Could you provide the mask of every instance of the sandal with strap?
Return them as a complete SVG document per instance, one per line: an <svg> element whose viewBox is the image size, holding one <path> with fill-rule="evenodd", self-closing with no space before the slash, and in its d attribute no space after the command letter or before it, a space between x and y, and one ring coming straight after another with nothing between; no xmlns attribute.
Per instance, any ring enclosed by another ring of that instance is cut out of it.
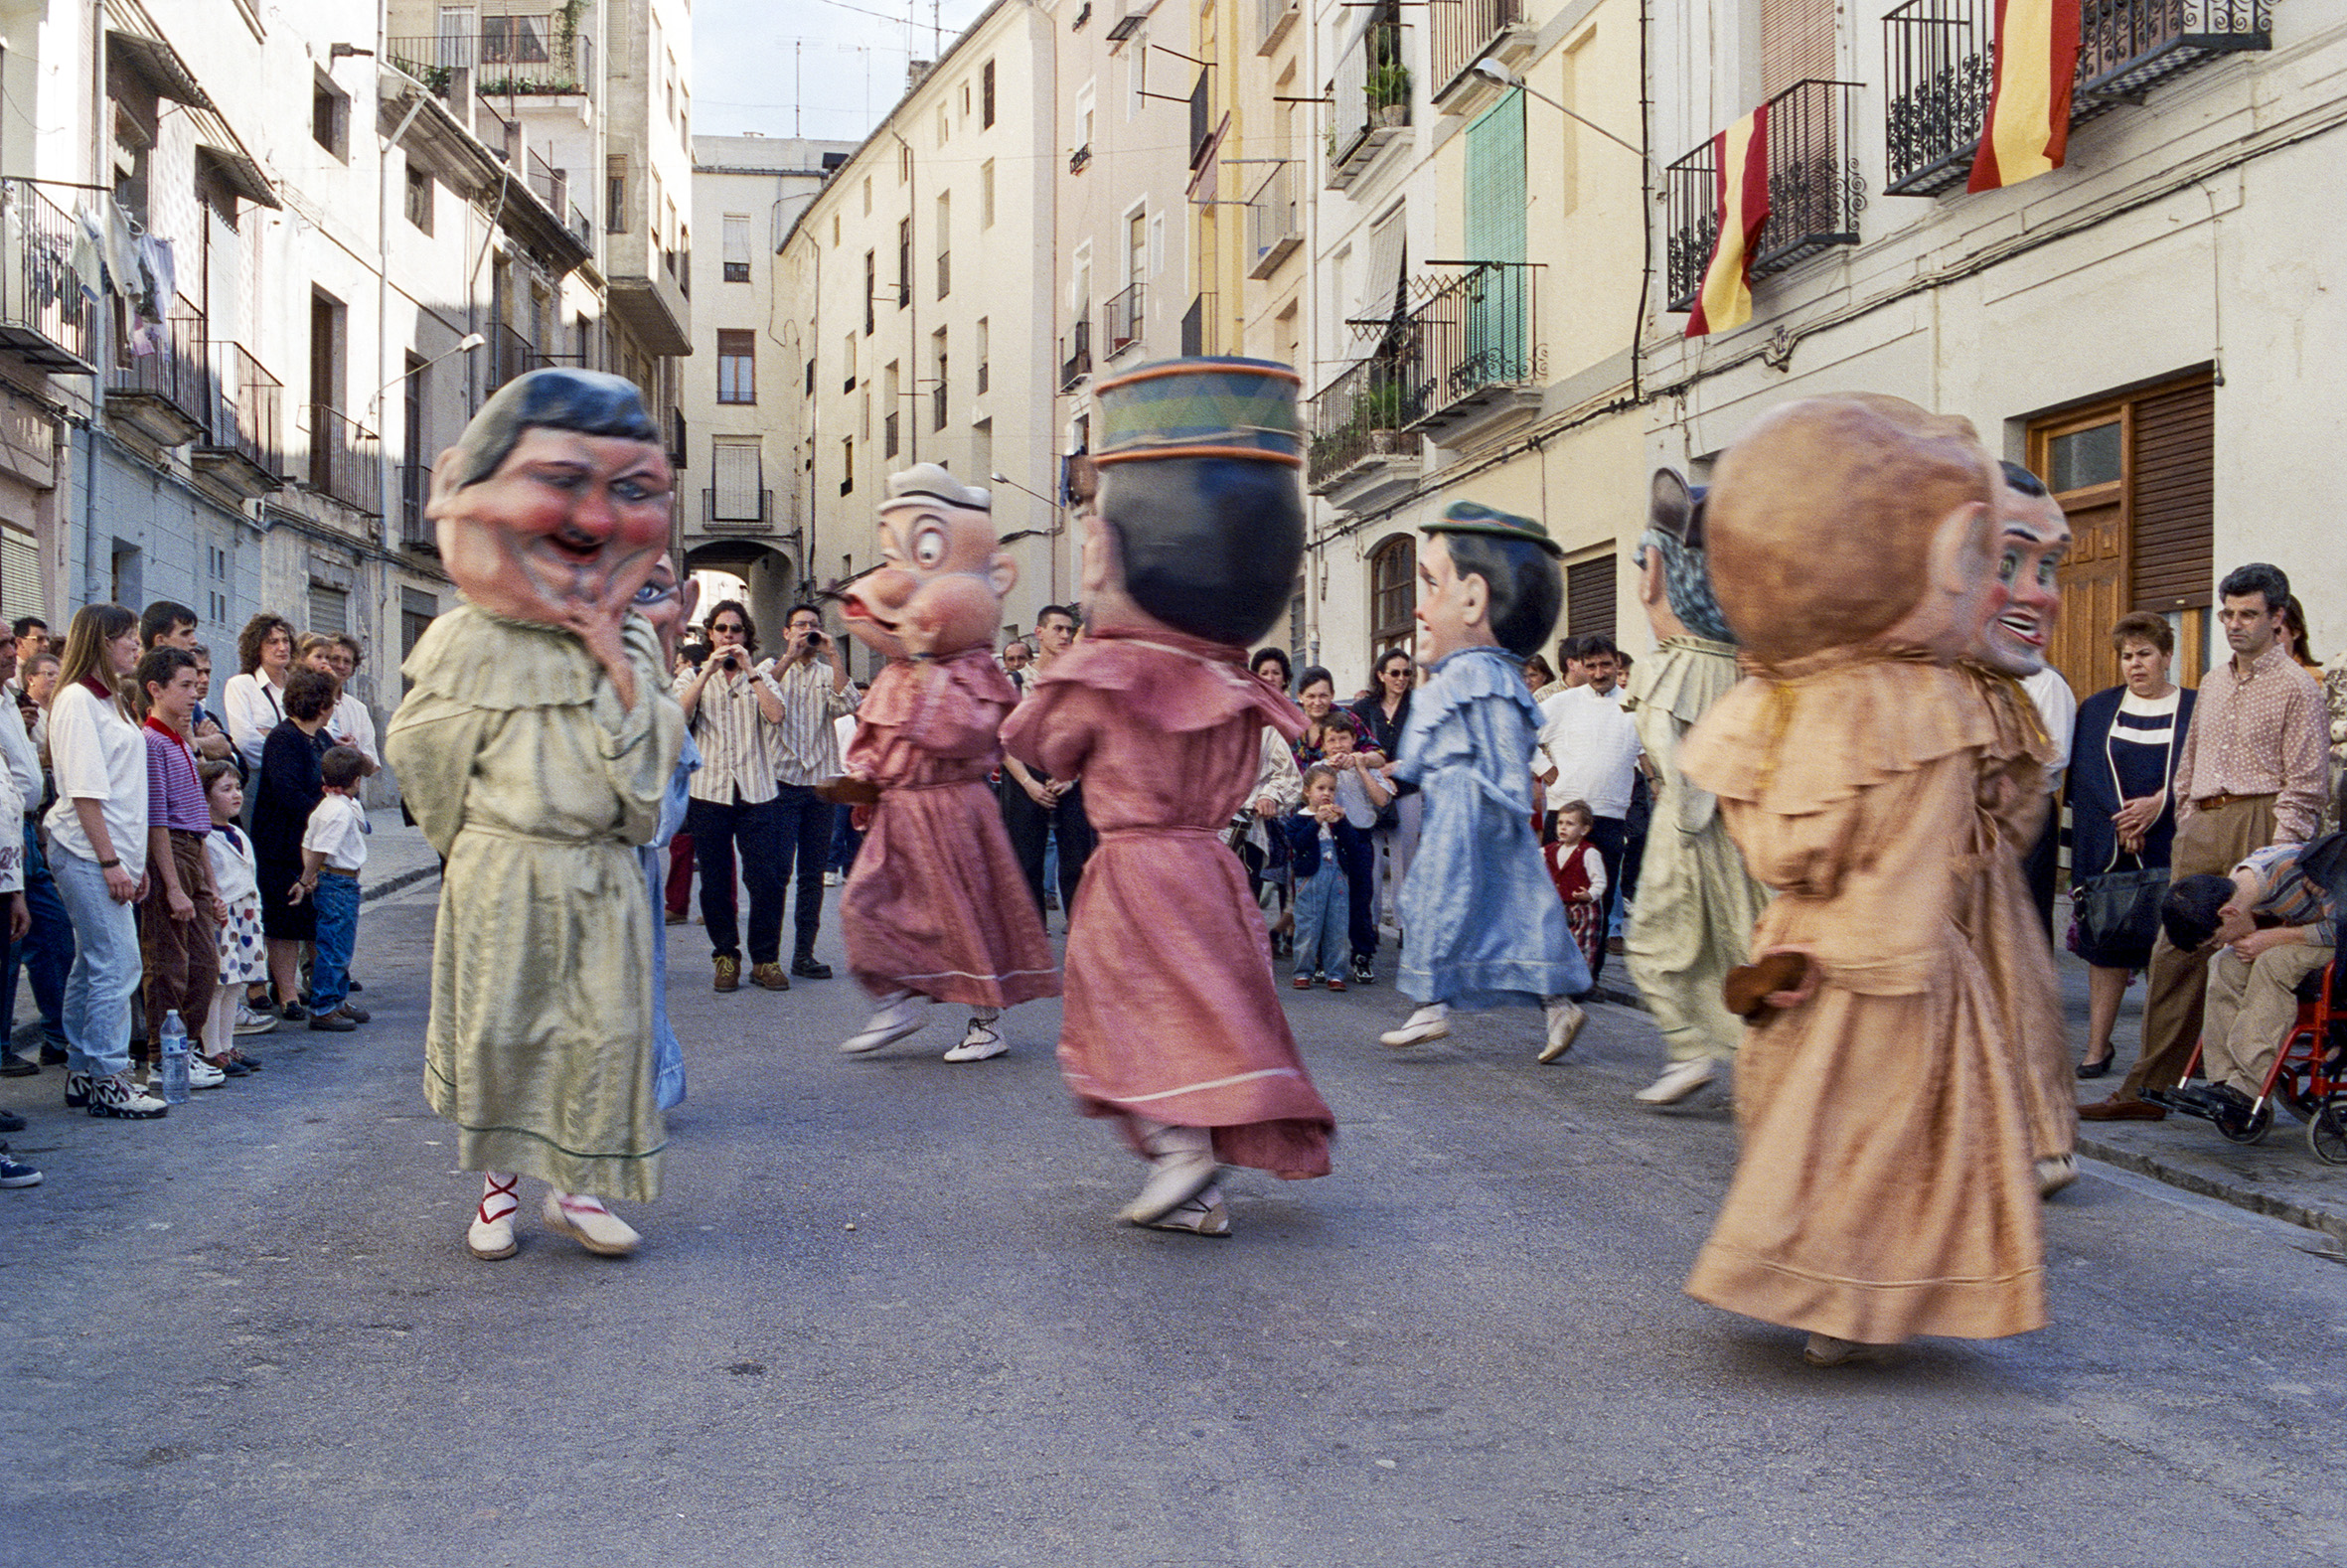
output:
<svg viewBox="0 0 2347 1568"><path fill-rule="evenodd" d="M485 1261L501 1260L512 1256L519 1250L512 1221L520 1206L516 1191L521 1176L484 1172L484 1190L468 1232L468 1247L474 1256ZM493 1214L492 1202L500 1204Z"/></svg>

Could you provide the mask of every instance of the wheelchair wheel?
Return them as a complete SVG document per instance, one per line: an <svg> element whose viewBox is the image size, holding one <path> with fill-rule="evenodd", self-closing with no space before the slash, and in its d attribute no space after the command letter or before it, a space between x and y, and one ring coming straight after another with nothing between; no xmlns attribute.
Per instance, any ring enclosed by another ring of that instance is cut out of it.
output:
<svg viewBox="0 0 2347 1568"><path fill-rule="evenodd" d="M2268 1097L2249 1112L2235 1113L2229 1108L2214 1118L2214 1124L2222 1136L2232 1143L2246 1146L2262 1144L2270 1129L2273 1118L2273 1100Z"/></svg>
<svg viewBox="0 0 2347 1568"><path fill-rule="evenodd" d="M2307 1139L2310 1149L2319 1160L2332 1165L2347 1165L2347 1095L2332 1097L2319 1108L2307 1128Z"/></svg>

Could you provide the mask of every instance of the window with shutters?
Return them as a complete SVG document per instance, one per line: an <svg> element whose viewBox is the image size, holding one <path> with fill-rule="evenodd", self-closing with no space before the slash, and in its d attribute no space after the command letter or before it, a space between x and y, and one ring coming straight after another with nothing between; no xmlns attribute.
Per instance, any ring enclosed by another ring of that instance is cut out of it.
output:
<svg viewBox="0 0 2347 1568"><path fill-rule="evenodd" d="M2196 686L2211 656L2210 617L2214 595L2214 384L2205 372L2188 378L2040 418L2028 427L2028 461L2061 504L2073 530L2073 550L2059 573L2064 597L2062 616L2049 643L2048 660L2082 697L2117 684L2119 676L2108 632L2118 617L2135 609L2162 614L2176 630L2175 679Z"/></svg>
<svg viewBox="0 0 2347 1568"><path fill-rule="evenodd" d="M340 634L349 631L349 589L312 582L308 595L309 624L307 628L310 632L327 635Z"/></svg>
<svg viewBox="0 0 2347 1568"><path fill-rule="evenodd" d="M754 332L746 330L719 330L716 336L717 399L719 403L754 404L756 400Z"/></svg>
<svg viewBox="0 0 2347 1568"><path fill-rule="evenodd" d="M982 128L992 127L996 118L996 64L990 60L981 67L981 114Z"/></svg>
<svg viewBox="0 0 2347 1568"><path fill-rule="evenodd" d="M1480 261L1521 262L1526 259L1525 94L1513 90L1470 125L1467 133L1465 236L1469 258Z"/></svg>
<svg viewBox="0 0 2347 1568"><path fill-rule="evenodd" d="M1390 648L1410 648L1415 626L1417 568L1413 536L1404 534L1385 541L1372 551L1370 559L1370 647L1368 651L1371 664Z"/></svg>
<svg viewBox="0 0 2347 1568"><path fill-rule="evenodd" d="M710 500L710 520L720 522L763 522L768 520L762 477L762 439L756 436L718 436L712 444L712 486Z"/></svg>
<svg viewBox="0 0 2347 1568"><path fill-rule="evenodd" d="M1768 99L1804 79L1831 80L1837 78L1837 0L1760 0L1763 96ZM1751 106L1737 109L1739 115Z"/></svg>
<svg viewBox="0 0 2347 1568"><path fill-rule="evenodd" d="M751 278L751 240L750 220L748 216L727 214L722 221L722 278L727 283L749 282Z"/></svg>
<svg viewBox="0 0 2347 1568"><path fill-rule="evenodd" d="M1564 633L1577 636L1595 633L1611 638L1616 637L1617 570L1615 554L1610 552L1598 558L1569 563L1566 568Z"/></svg>
<svg viewBox="0 0 2347 1568"><path fill-rule="evenodd" d="M0 619L11 620L21 616L46 616L40 586L40 561L37 536L9 524L0 526Z"/></svg>

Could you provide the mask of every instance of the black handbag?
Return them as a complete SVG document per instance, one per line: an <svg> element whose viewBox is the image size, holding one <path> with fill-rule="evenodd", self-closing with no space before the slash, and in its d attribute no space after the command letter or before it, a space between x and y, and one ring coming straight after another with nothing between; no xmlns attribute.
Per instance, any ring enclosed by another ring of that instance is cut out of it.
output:
<svg viewBox="0 0 2347 1568"><path fill-rule="evenodd" d="M2098 968L2146 969L2154 941L2160 931L2160 912L2170 881L2166 867L2140 867L2127 870L2113 869L2088 879L2074 891L2073 904L2078 927L2080 956Z"/></svg>

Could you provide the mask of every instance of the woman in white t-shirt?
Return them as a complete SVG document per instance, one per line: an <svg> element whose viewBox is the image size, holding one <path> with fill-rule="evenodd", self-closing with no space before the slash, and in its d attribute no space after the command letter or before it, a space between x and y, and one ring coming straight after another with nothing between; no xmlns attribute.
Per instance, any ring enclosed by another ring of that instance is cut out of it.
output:
<svg viewBox="0 0 2347 1568"><path fill-rule="evenodd" d="M141 1120L164 1117L166 1104L137 1087L129 1069L130 1006L143 972L134 906L144 890L148 842L147 747L121 694L139 657L138 616L119 605L87 605L77 614L68 633L48 733L58 801L46 817L55 884L76 929L77 951L64 996L63 1019L69 1052L66 1103L99 1117Z"/></svg>
<svg viewBox="0 0 2347 1568"><path fill-rule="evenodd" d="M281 616L264 611L253 616L237 638L240 673L227 682L222 699L223 717L248 773L257 772L268 734L283 720L282 700L283 688L293 661L294 637L292 625Z"/></svg>

